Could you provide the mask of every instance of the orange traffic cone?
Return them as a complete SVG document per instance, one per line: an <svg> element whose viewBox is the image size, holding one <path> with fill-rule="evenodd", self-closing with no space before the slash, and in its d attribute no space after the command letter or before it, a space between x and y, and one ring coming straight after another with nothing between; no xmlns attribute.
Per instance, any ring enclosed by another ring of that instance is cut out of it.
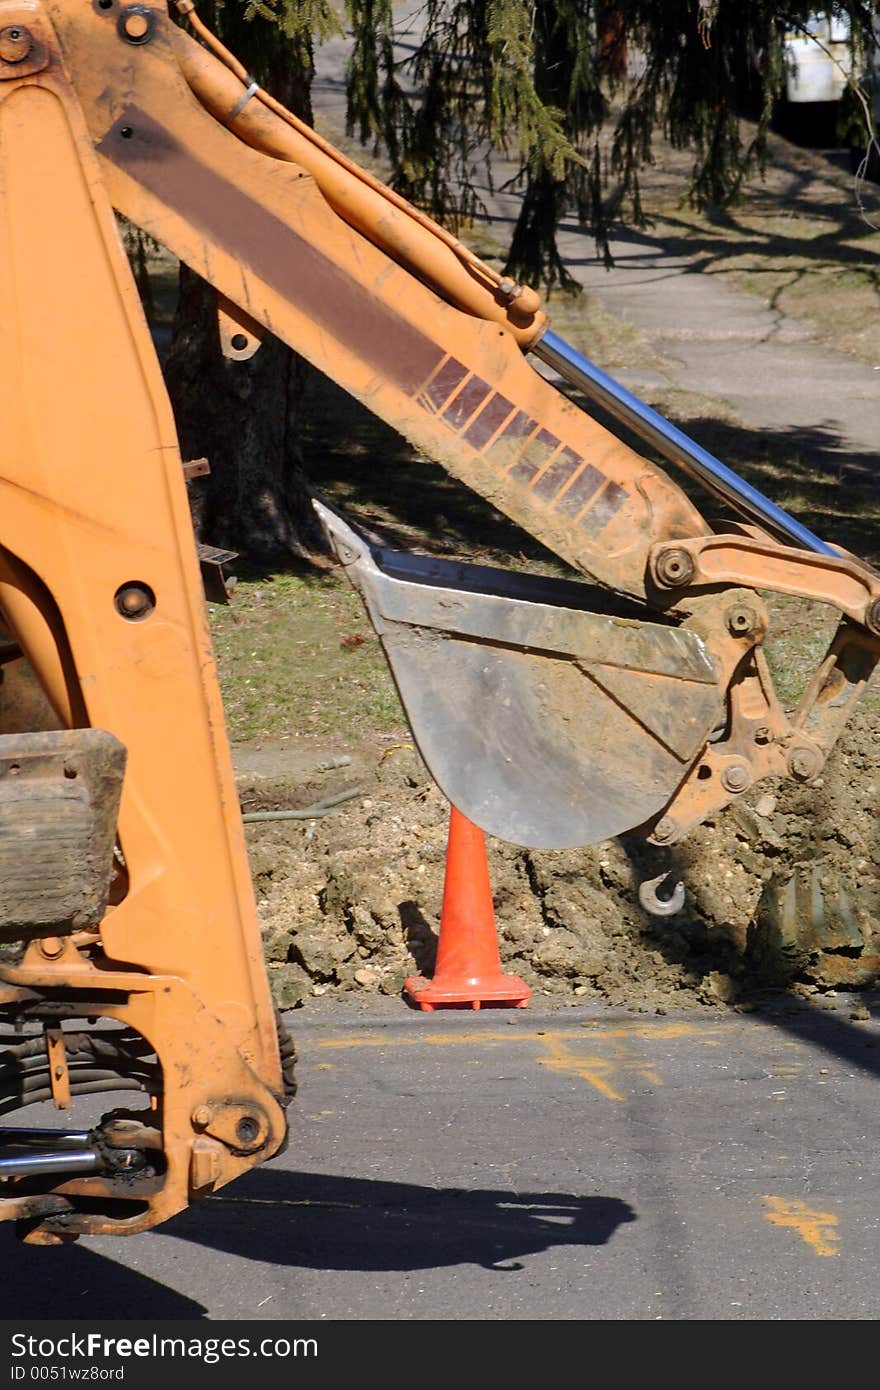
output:
<svg viewBox="0 0 880 1390"><path fill-rule="evenodd" d="M484 837L482 831L452 805L450 816L444 888L437 956L433 978L413 977L405 980L404 991L422 1010L430 1011L440 1004L470 1004L475 1011L484 1003L508 1003L524 1008L532 990L517 976L502 974Z"/></svg>

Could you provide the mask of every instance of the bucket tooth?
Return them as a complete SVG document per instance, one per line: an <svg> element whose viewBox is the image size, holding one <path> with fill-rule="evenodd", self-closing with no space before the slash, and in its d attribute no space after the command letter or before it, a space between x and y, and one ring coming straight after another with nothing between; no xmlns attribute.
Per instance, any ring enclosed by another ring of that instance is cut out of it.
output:
<svg viewBox="0 0 880 1390"><path fill-rule="evenodd" d="M827 986L860 986L873 980L880 969L880 955L864 937L852 899L851 889L834 866L821 861L797 866L785 880L775 875L765 886L750 933L750 952L761 974L771 982L783 983L801 976Z"/></svg>

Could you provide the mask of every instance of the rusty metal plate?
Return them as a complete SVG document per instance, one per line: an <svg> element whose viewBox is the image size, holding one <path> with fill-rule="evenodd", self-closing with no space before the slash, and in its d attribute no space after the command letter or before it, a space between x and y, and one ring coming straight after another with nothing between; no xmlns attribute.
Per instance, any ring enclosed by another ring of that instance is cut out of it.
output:
<svg viewBox="0 0 880 1390"><path fill-rule="evenodd" d="M563 848L594 843L638 826L662 810L705 744L723 709L724 695L703 640L690 631L586 609L600 597L590 586L389 551L370 541L319 500L315 509L351 582L359 591L386 655L421 756L447 799L489 835L531 848Z"/></svg>
<svg viewBox="0 0 880 1390"><path fill-rule="evenodd" d="M0 735L0 939L7 941L45 935L61 935L97 925L106 910L126 750L112 735L99 729Z"/></svg>

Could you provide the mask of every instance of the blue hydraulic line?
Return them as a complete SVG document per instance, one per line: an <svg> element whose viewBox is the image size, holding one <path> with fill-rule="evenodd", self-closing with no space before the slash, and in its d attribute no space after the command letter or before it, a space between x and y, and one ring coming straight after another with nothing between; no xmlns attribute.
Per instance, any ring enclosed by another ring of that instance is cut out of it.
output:
<svg viewBox="0 0 880 1390"><path fill-rule="evenodd" d="M692 474L741 513L758 522L768 530L803 549L837 558L840 554L767 498L719 460L552 332L548 330L530 351L647 442L654 446L663 457Z"/></svg>

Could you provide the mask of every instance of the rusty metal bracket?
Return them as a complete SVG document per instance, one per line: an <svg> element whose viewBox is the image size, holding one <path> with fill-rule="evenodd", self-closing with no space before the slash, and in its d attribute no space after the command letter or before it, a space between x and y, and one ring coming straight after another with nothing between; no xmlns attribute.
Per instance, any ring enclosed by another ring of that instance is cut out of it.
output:
<svg viewBox="0 0 880 1390"><path fill-rule="evenodd" d="M762 778L771 775L809 782L819 774L829 752L803 729L795 728L776 698L764 653L757 648L738 671L730 685L726 726L708 745L660 817L647 832L649 842L666 845L680 840L711 813L722 809Z"/></svg>
<svg viewBox="0 0 880 1390"><path fill-rule="evenodd" d="M113 969L105 959L98 965L80 956L76 967L68 956L40 961L35 950L22 966L0 966L0 1006L18 1017L51 1017L53 1027L66 1008L70 1016L115 1019L132 1028L154 1047L163 1074L179 1078L179 1085L162 1093L161 1130L134 1117L121 1124L114 1115L92 1134L108 1161L104 1171L53 1183L53 1193L71 1198L71 1206L54 1219L54 1212L24 1237L32 1244L80 1234L119 1234L148 1229L187 1205L195 1184L193 1145L215 1147L197 1161L199 1185L218 1187L279 1151L288 1132L281 1103L282 1085L270 1092L229 1040L225 1027L211 1015L183 981L171 977ZM123 1155L133 1150L157 1153L152 1173L133 1172L111 1161L116 1149ZM20 1215L16 1202L0 1197L0 1221ZM93 1207L105 1199L121 1199L131 1207L113 1213ZM218 1076L229 1082L233 1099L215 1097Z"/></svg>
<svg viewBox="0 0 880 1390"><path fill-rule="evenodd" d="M649 574L658 589L683 593L703 586L740 585L754 590L778 592L830 605L875 635L880 634L880 576L866 565L845 555L831 556L791 548L763 539L744 535L724 534L692 539L680 539L654 546L649 556Z"/></svg>
<svg viewBox="0 0 880 1390"><path fill-rule="evenodd" d="M232 361L245 361L254 356L261 346L265 331L262 325L226 297L218 293L217 302L217 315L221 349L223 356Z"/></svg>
<svg viewBox="0 0 880 1390"><path fill-rule="evenodd" d="M56 1110L71 1110L71 1098L70 1077L62 1029L46 1027L44 1031L52 1097Z"/></svg>
<svg viewBox="0 0 880 1390"><path fill-rule="evenodd" d="M198 542L197 548L206 600L210 602L227 604L229 600L229 595L232 583L226 579L225 567L238 558L238 552L223 549Z"/></svg>
<svg viewBox="0 0 880 1390"><path fill-rule="evenodd" d="M871 678L880 657L880 639L873 637L844 619L839 626L825 657L805 689L792 719L793 726L824 749L830 750Z"/></svg>
<svg viewBox="0 0 880 1390"><path fill-rule="evenodd" d="M204 1102L195 1107L192 1116L193 1128L200 1134L205 1134L226 1146L231 1152L242 1155L255 1153L265 1145L270 1130L268 1118L263 1109L252 1101Z"/></svg>
<svg viewBox="0 0 880 1390"><path fill-rule="evenodd" d="M192 1142L190 1156L189 1182L191 1191L197 1195L212 1191L218 1182L222 1166L223 1146L215 1140L198 1135Z"/></svg>
<svg viewBox="0 0 880 1390"><path fill-rule="evenodd" d="M210 474L210 465L207 458L199 458L183 462L182 467L185 480L189 481L197 477L206 476Z"/></svg>

